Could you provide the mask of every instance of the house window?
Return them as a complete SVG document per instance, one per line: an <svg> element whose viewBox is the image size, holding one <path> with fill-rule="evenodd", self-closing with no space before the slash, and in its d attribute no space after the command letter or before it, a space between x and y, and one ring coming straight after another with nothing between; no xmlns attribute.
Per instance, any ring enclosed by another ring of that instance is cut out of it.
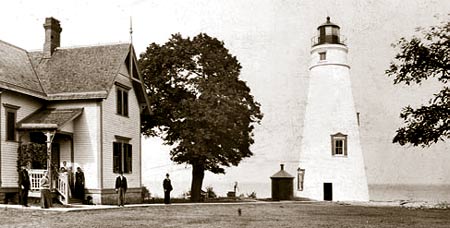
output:
<svg viewBox="0 0 450 228"><path fill-rule="evenodd" d="M121 171L124 173L131 173L132 171L132 145L127 142L119 141L115 142L113 142L113 169L114 173L119 173L117 172Z"/></svg>
<svg viewBox="0 0 450 228"><path fill-rule="evenodd" d="M320 52L319 54L320 60L326 60L326 52Z"/></svg>
<svg viewBox="0 0 450 228"><path fill-rule="evenodd" d="M124 88L121 87L117 87L117 114L124 116L128 116L128 90Z"/></svg>
<svg viewBox="0 0 450 228"><path fill-rule="evenodd" d="M20 107L12 105L7 104L3 104L5 108L6 118L6 140L9 141L16 141L16 127L17 111Z"/></svg>
<svg viewBox="0 0 450 228"><path fill-rule="evenodd" d="M335 156L347 156L347 135L341 134L343 133L336 133L338 134L331 135L332 151L332 155Z"/></svg>

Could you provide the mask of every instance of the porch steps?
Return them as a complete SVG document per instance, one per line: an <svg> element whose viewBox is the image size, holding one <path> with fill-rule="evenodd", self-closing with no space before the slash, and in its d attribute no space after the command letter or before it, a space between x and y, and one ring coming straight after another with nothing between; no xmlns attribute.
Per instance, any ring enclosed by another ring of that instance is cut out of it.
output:
<svg viewBox="0 0 450 228"><path fill-rule="evenodd" d="M81 199L71 198L69 200L69 204L74 205L80 204L79 205L83 204L83 201Z"/></svg>

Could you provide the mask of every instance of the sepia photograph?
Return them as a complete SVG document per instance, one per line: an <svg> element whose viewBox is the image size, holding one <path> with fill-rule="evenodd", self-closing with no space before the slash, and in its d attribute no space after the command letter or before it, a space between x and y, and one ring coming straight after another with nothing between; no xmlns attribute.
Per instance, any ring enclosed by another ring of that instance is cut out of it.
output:
<svg viewBox="0 0 450 228"><path fill-rule="evenodd" d="M41 0L2 0L0 6L0 227L308 227L449 227L450 221L450 1L432 0L154 0Z"/></svg>

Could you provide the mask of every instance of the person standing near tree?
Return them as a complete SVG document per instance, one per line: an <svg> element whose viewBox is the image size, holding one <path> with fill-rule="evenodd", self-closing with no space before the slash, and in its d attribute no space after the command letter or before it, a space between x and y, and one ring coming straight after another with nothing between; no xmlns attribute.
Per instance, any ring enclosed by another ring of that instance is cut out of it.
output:
<svg viewBox="0 0 450 228"><path fill-rule="evenodd" d="M75 187L74 192L75 197L79 199L84 200L84 193L85 179L84 174L80 167L77 167L77 170L75 174Z"/></svg>
<svg viewBox="0 0 450 228"><path fill-rule="evenodd" d="M169 175L167 172L166 177L163 182L164 194L164 203L166 204L170 204L170 193L173 189L172 184L171 186L171 181L169 177Z"/></svg>
<svg viewBox="0 0 450 228"><path fill-rule="evenodd" d="M121 171L119 171L119 176L116 178L115 189L118 194L118 204L119 208L120 206L124 207L125 199L125 194L127 190L127 180L125 176L123 176L123 172Z"/></svg>
<svg viewBox="0 0 450 228"><path fill-rule="evenodd" d="M22 166L19 175L19 184L20 198L20 202L22 206L28 207L28 195L30 188L30 181L29 177L28 170L27 166Z"/></svg>

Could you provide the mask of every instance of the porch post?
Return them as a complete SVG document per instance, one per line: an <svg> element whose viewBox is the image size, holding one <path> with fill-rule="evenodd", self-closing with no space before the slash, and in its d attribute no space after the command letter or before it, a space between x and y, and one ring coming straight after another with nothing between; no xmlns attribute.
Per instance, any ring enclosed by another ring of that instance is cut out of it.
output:
<svg viewBox="0 0 450 228"><path fill-rule="evenodd" d="M51 160L52 159L51 155L52 153L51 149L52 141L54 136L54 132L46 131L48 132L45 132L46 137L47 153L47 168L48 176L50 184L50 189L53 189L52 171L52 167Z"/></svg>

